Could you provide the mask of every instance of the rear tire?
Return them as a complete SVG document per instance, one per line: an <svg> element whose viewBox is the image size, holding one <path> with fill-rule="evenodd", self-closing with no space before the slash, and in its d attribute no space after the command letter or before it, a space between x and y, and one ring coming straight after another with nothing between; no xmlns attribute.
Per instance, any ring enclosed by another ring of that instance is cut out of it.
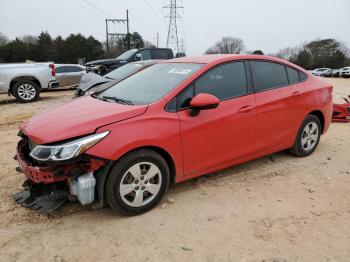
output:
<svg viewBox="0 0 350 262"><path fill-rule="evenodd" d="M142 149L129 153L117 161L112 168L108 176L106 183L106 196L107 202L113 210L120 212L127 215L138 215L147 212L156 206L164 196L169 185L170 177L169 167L163 157L153 150L146 149Z"/></svg>
<svg viewBox="0 0 350 262"><path fill-rule="evenodd" d="M303 122L299 130L295 141L293 147L289 149L289 152L294 155L299 157L303 157L311 155L315 150L318 146L321 134L322 129L321 128L321 124L319 118L316 116L311 114L306 117Z"/></svg>
<svg viewBox="0 0 350 262"><path fill-rule="evenodd" d="M38 99L40 91L40 89L38 85L34 82L29 80L21 80L17 82L16 82L12 90L12 93L19 102L25 103L32 102Z"/></svg>

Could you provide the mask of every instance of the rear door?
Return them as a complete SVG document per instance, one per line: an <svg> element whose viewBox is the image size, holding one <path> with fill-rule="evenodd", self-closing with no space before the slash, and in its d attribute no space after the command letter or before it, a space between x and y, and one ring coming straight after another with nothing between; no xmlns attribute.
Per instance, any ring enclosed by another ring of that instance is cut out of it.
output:
<svg viewBox="0 0 350 262"><path fill-rule="evenodd" d="M170 59L169 54L167 49L151 49L151 53L152 59Z"/></svg>
<svg viewBox="0 0 350 262"><path fill-rule="evenodd" d="M256 112L254 94L249 91L247 81L247 77L245 67L245 62L240 61L222 64L209 71L200 77L192 84L177 96L177 108L180 121L185 175L199 174L211 169L216 169L235 160L249 156L253 151L255 136ZM192 117L189 113L189 103L195 94L206 93L211 94L219 98L221 102L216 109L206 110L202 110L198 116Z"/></svg>
<svg viewBox="0 0 350 262"><path fill-rule="evenodd" d="M66 84L67 85L78 85L82 77L86 72L83 67L77 66L66 66L65 74Z"/></svg>
<svg viewBox="0 0 350 262"><path fill-rule="evenodd" d="M289 147L294 143L295 135L297 131L305 113L303 107L304 102L303 99L303 84L299 76L299 72L295 69L289 67L272 61L250 61L252 72L254 86L256 94L257 117L256 138L256 153L264 153L272 152Z"/></svg>
<svg viewBox="0 0 350 262"><path fill-rule="evenodd" d="M56 75L56 80L59 82L59 86L62 87L67 86L68 81L66 73L67 67L68 66L57 66L55 67Z"/></svg>

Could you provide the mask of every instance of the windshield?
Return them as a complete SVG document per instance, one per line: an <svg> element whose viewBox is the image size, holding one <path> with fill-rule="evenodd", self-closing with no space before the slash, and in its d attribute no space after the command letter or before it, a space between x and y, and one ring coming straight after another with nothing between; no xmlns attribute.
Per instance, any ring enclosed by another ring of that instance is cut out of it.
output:
<svg viewBox="0 0 350 262"><path fill-rule="evenodd" d="M140 70L144 67L144 65L140 63L129 63L112 71L104 76L104 77L114 79L122 79Z"/></svg>
<svg viewBox="0 0 350 262"><path fill-rule="evenodd" d="M160 64L156 64L137 73L116 84L98 95L98 98L109 97L114 97L123 100L129 101L136 105L142 105L149 104L159 99L165 95L179 84L186 79L203 66L202 64L178 63L164 63Z"/></svg>
<svg viewBox="0 0 350 262"><path fill-rule="evenodd" d="M137 52L137 49L133 49L128 51L127 51L122 54L121 55L117 57L117 59L124 60L128 60L133 54Z"/></svg>

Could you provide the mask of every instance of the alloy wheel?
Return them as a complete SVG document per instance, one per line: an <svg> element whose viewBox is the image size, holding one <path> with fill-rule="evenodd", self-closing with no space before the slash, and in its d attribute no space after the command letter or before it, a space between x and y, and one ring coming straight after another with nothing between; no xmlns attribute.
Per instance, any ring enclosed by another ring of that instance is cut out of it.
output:
<svg viewBox="0 0 350 262"><path fill-rule="evenodd" d="M309 151L313 149L318 141L319 131L318 125L314 122L310 122L304 127L301 138L301 143L302 147L305 151Z"/></svg>
<svg viewBox="0 0 350 262"><path fill-rule="evenodd" d="M27 84L23 84L18 87L18 91L17 92L20 98L27 101L27 100L31 100L35 98L37 92L34 86L30 84L26 83Z"/></svg>
<svg viewBox="0 0 350 262"><path fill-rule="evenodd" d="M133 207L140 207L146 205L152 201L156 197L159 192L161 188L162 182L162 178L160 170L155 164L148 162L140 162L130 167L123 175L119 187L119 191L122 201L126 204Z"/></svg>

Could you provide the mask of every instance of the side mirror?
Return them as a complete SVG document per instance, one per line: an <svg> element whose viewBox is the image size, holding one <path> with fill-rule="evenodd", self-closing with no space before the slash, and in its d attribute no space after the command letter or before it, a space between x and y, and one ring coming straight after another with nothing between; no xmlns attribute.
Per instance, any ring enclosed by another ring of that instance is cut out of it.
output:
<svg viewBox="0 0 350 262"><path fill-rule="evenodd" d="M140 54L136 54L135 57L135 61L141 61L142 59L142 55Z"/></svg>
<svg viewBox="0 0 350 262"><path fill-rule="evenodd" d="M190 105L190 115L192 116L196 116L199 114L200 110L204 110L213 109L217 108L220 102L218 98L212 95L205 93L202 93L198 94L191 100Z"/></svg>

